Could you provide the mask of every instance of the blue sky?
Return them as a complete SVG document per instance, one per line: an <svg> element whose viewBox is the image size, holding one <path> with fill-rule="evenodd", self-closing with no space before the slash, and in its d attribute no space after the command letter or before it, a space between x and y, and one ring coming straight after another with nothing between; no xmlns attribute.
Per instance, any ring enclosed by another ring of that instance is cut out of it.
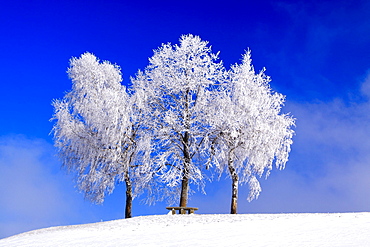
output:
<svg viewBox="0 0 370 247"><path fill-rule="evenodd" d="M258 200L247 203L247 190L243 187L240 192L239 213L327 212L370 211L370 203L370 2L365 0L351 1L201 1L68 1L15 0L2 2L0 10L0 44L2 55L0 62L1 81L0 86L0 238L37 228L59 225L76 224L124 218L124 186L119 186L103 205L94 205L83 199L83 195L75 191L73 177L60 168L50 133L53 124L49 121L53 112L51 104L53 99L60 98L72 87L66 73L70 57L90 51L103 60L108 60L121 66L126 84L136 71L145 67L154 49L167 42L177 43L180 35L191 33L209 41L214 52L221 51L220 56L226 66L240 61L242 52L250 47L256 71L266 67L266 74L272 77L271 87L287 96L285 110L297 118L296 134L289 161L284 171L274 170L267 180L261 179L262 192ZM229 213L231 180L224 178L206 186L207 195L194 194L188 205L200 207L199 213ZM134 202L133 216L166 213L165 202L150 206L140 204L140 198Z"/></svg>

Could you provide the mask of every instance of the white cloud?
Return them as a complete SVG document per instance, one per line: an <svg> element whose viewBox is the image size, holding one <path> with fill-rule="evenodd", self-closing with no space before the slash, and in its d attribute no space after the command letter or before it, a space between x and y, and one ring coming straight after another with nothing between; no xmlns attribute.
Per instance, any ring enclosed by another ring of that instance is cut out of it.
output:
<svg viewBox="0 0 370 247"><path fill-rule="evenodd" d="M290 160L285 171L275 172L264 183L261 198L247 207L251 208L256 211L291 212L329 212L352 211L370 211L370 110L370 101L346 102L340 98L329 102L306 103L306 104L289 102L287 106L297 119L297 126ZM369 73L362 83L362 94L367 94L370 87Z"/></svg>
<svg viewBox="0 0 370 247"><path fill-rule="evenodd" d="M362 85L361 90L362 93L369 98L370 98L370 71L369 69L365 77L364 82Z"/></svg>
<svg viewBox="0 0 370 247"><path fill-rule="evenodd" d="M0 137L0 218L2 219L0 225L0 238L24 231L52 225L56 225L64 223L66 218L70 217L76 214L76 209L72 209L75 202L72 195L67 193L73 186L66 176L61 175L60 167L54 156L54 151L52 145L42 140L30 140L20 136L14 136L10 137Z"/></svg>

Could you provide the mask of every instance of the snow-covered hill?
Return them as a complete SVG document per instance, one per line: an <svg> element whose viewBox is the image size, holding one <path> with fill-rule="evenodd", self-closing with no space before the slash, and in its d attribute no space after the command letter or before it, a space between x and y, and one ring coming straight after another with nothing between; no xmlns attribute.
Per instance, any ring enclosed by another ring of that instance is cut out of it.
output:
<svg viewBox="0 0 370 247"><path fill-rule="evenodd" d="M262 214L240 215L167 215L145 216L99 223L80 225L53 227L28 232L0 240L0 246L90 246L217 246L301 246L370 246L370 213L340 213L336 214Z"/></svg>

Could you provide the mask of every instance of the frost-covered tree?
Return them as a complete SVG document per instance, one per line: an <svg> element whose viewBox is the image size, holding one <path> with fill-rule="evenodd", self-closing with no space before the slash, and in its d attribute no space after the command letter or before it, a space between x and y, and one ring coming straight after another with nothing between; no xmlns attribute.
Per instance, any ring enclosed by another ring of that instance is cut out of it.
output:
<svg viewBox="0 0 370 247"><path fill-rule="evenodd" d="M180 206L186 206L189 192L189 182L202 187L204 176L202 170L204 166L204 158L209 151L208 141L209 131L207 116L212 89L223 77L223 66L221 62L217 62L219 54L213 54L207 42L201 40L198 36L184 35L180 37L180 45L163 44L159 49L154 50L154 54L149 60L149 64L144 71L137 74L136 78L132 80L136 91L141 89L144 93L146 102L152 113L150 127L153 131L155 141L157 145L157 155L160 166L167 166L161 177L164 183L171 187L180 187Z"/></svg>
<svg viewBox="0 0 370 247"><path fill-rule="evenodd" d="M93 54L85 53L79 58L71 58L68 74L72 81L72 90L66 94L62 100L55 100L53 104L55 111L53 119L56 121L53 129L55 144L59 150L59 154L64 166L71 171L77 171L77 178L79 189L85 193L85 197L96 203L102 203L106 195L111 193L117 183L124 182L126 186L126 199L125 218L131 217L132 200L146 185L151 178L154 167L150 162L151 142L150 133L143 128L145 119L141 99L135 95L130 95L126 92L126 88L121 84L122 78L119 67L108 62L100 62Z"/></svg>
<svg viewBox="0 0 370 247"><path fill-rule="evenodd" d="M224 86L224 90L220 92L219 97L213 101L213 110L215 118L210 118L210 124L215 132L212 148L216 164L220 174L226 170L231 178L232 184L231 214L237 213L237 208L238 188L239 184L248 183L250 188L248 199L250 201L259 196L261 188L257 177L261 177L265 173L267 178L272 168L274 163L278 169L283 169L287 161L292 142L294 119L287 114L281 114L280 111L285 99L283 95L272 91L269 85L270 78L264 74L264 70L256 74L252 65L250 50L243 55L242 63L233 65L228 73L228 78L227 82Z"/></svg>
<svg viewBox="0 0 370 247"><path fill-rule="evenodd" d="M122 79L120 68L108 62L100 62L94 55L87 53L71 60L68 72L72 82L72 90L61 100L54 101L55 112L54 116L55 124L53 129L55 142L64 166L71 171L77 171L79 189L84 192L86 197L96 203L102 203L106 195L111 193L117 183L124 182L126 186L126 218L131 217L131 207L133 198L146 190L150 196L148 202L170 196L175 191L182 207L187 206L190 183L203 190L205 176L203 169L213 166L220 175L226 170L232 180L232 194L231 213L237 213L238 186L245 183L249 184L250 190L248 201L257 198L261 190L258 178L264 174L268 176L274 164L282 170L287 162L292 142L294 119L289 115L280 113L284 100L284 96L271 90L269 85L270 79L263 71L256 74L252 65L250 51L243 55L242 63L233 65L229 71L225 71L222 62L218 62L218 54L211 53L211 47L197 36L182 35L179 44L164 44L155 51L144 71L139 71L135 78L131 78L133 86L129 94L121 83Z"/></svg>

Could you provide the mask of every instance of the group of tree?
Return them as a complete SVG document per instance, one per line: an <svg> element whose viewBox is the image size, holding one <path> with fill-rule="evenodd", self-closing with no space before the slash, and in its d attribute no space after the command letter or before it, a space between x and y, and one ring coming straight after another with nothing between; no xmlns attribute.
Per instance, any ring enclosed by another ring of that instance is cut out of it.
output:
<svg viewBox="0 0 370 247"><path fill-rule="evenodd" d="M102 203L106 195L112 193L116 184L124 182L126 186L126 205L125 218L131 217L132 199L144 192L148 203L167 198L175 198L183 208L187 205L190 186L204 192L205 180L209 178L208 173L222 175L225 171L232 179L231 213L237 213L238 185L246 183L250 186L248 200L257 198L261 190L258 178L264 175L268 176L274 165L281 170L287 162L292 142L294 119L289 115L280 112L285 99L283 95L272 91L269 84L270 80L263 70L256 74L252 64L250 50L243 55L241 63L232 65L230 70L225 69L217 54L212 53L211 47L197 36L183 34L178 45L164 44L155 51L147 67L131 79L132 86L128 89L123 85L120 67L107 61L101 62L91 53L82 54L80 58L71 58L68 74L72 81L72 89L60 100L54 100L53 105L55 110L53 118L55 122L53 129L55 143L64 167L70 171L77 172L77 181L79 188L87 198L96 203Z"/></svg>

